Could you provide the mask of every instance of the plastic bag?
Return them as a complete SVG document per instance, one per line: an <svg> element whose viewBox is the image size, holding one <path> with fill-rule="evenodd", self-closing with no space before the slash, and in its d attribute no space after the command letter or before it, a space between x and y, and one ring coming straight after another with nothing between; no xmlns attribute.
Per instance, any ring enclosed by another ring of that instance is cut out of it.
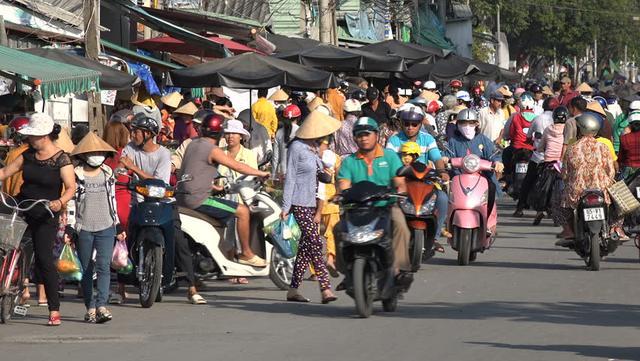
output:
<svg viewBox="0 0 640 361"><path fill-rule="evenodd" d="M117 269L117 273L125 275L129 274L133 271L134 267L132 262L127 256L127 261L126 266L118 270Z"/></svg>
<svg viewBox="0 0 640 361"><path fill-rule="evenodd" d="M554 166L543 166L538 174L538 176L533 188L529 195L527 202L530 206L530 207L539 212L546 211L551 199L553 187L556 180L560 175L557 171Z"/></svg>
<svg viewBox="0 0 640 361"><path fill-rule="evenodd" d="M69 244L65 244L62 249L56 265L58 271L65 280L79 281L82 277L82 267L76 252Z"/></svg>
<svg viewBox="0 0 640 361"><path fill-rule="evenodd" d="M291 240L293 241L298 242L301 236L301 230L295 219L295 218L293 214L289 214L287 219L285 223L288 229L287 232L288 237L285 238Z"/></svg>
<svg viewBox="0 0 640 361"><path fill-rule="evenodd" d="M119 270L126 267L129 261L128 257L129 253L127 247L126 240L117 240L113 251L111 263L111 267L115 270Z"/></svg>
<svg viewBox="0 0 640 361"><path fill-rule="evenodd" d="M297 254L298 242L301 235L301 231L292 213L290 214L286 220L278 220L264 228L265 233L269 235L271 240L273 240L273 245L282 256L286 258L292 258Z"/></svg>

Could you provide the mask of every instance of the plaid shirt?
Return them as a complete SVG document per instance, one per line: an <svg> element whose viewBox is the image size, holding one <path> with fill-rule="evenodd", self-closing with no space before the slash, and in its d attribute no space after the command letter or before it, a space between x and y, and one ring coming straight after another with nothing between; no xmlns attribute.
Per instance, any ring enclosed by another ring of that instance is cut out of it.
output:
<svg viewBox="0 0 640 361"><path fill-rule="evenodd" d="M621 166L631 167L636 168L640 167L640 133L634 132L627 134L620 136L620 147L618 161Z"/></svg>

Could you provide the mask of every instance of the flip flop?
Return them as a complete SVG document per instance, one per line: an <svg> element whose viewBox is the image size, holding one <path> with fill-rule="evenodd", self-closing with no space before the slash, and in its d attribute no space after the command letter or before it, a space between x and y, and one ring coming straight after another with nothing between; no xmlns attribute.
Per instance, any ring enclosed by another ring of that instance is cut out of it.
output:
<svg viewBox="0 0 640 361"><path fill-rule="evenodd" d="M254 267L263 268L267 266L267 264L265 260L261 258L256 255L253 256L253 257L247 260L242 259L238 257L238 263L246 265L249 265Z"/></svg>
<svg viewBox="0 0 640 361"><path fill-rule="evenodd" d="M323 304L327 304L331 302L333 302L337 300L337 297L335 296L331 296L327 297L323 297L321 303Z"/></svg>
<svg viewBox="0 0 640 361"><path fill-rule="evenodd" d="M61 317L60 315L56 315L54 316L49 316L49 319L47 325L50 326L60 326L61 324Z"/></svg>
<svg viewBox="0 0 640 361"><path fill-rule="evenodd" d="M438 242L434 242L434 244L433 249L437 252L441 253L445 253L445 250L443 246Z"/></svg>
<svg viewBox="0 0 640 361"><path fill-rule="evenodd" d="M37 306L42 307L48 307L48 302L46 301L38 301Z"/></svg>
<svg viewBox="0 0 640 361"><path fill-rule="evenodd" d="M198 305L207 304L207 302L203 297L196 293L196 294L191 295L189 298L190 303L194 305Z"/></svg>
<svg viewBox="0 0 640 361"><path fill-rule="evenodd" d="M327 269L332 278L338 278L339 276L339 274L335 266L336 265L327 264Z"/></svg>
<svg viewBox="0 0 640 361"><path fill-rule="evenodd" d="M292 296L287 296L286 300L289 302L310 303L310 299L306 298L303 296L299 294L296 294Z"/></svg>
<svg viewBox="0 0 640 361"><path fill-rule="evenodd" d="M229 282L233 284L249 284L249 282L246 278L242 277L234 277L229 279Z"/></svg>

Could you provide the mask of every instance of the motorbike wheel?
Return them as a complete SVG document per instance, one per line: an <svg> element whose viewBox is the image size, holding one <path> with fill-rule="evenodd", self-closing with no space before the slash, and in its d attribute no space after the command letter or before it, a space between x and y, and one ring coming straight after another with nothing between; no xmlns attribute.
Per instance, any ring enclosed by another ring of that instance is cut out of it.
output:
<svg viewBox="0 0 640 361"><path fill-rule="evenodd" d="M145 246L143 278L140 282L139 300L143 308L150 308L156 300L160 291L162 276L162 266L163 259L162 248L159 246L147 243Z"/></svg>
<svg viewBox="0 0 640 361"><path fill-rule="evenodd" d="M14 304L14 298L9 294L5 295L0 298L0 323L6 323L10 320L12 311Z"/></svg>
<svg viewBox="0 0 640 361"><path fill-rule="evenodd" d="M413 230L413 237L411 246L410 250L411 260L411 264L412 272L418 271L421 267L423 251L424 251L424 230Z"/></svg>
<svg viewBox="0 0 640 361"><path fill-rule="evenodd" d="M22 253L17 263L9 288L11 291L0 298L0 323L8 323L12 316L14 308L21 298L24 291L24 277L27 266L26 261L24 257L24 253Z"/></svg>
<svg viewBox="0 0 640 361"><path fill-rule="evenodd" d="M356 307L356 310L360 317L367 318L371 316L373 309L373 302L374 296L373 292L374 286L374 276L369 269L367 261L362 258L357 258L354 263L353 268L353 290Z"/></svg>
<svg viewBox="0 0 640 361"><path fill-rule="evenodd" d="M383 310L386 312L395 312L397 309L398 301L398 297L399 296L395 295L390 299L384 300L382 301L383 305Z"/></svg>
<svg viewBox="0 0 640 361"><path fill-rule="evenodd" d="M469 257L470 262L476 261L478 252L471 252L470 255L470 259Z"/></svg>
<svg viewBox="0 0 640 361"><path fill-rule="evenodd" d="M282 257L273 247L271 254L269 276L271 280L279 289L284 290L288 290L291 282L293 272L293 268L295 257L289 259Z"/></svg>
<svg viewBox="0 0 640 361"><path fill-rule="evenodd" d="M600 234L589 234L588 239L590 243L590 252L588 256L587 265L588 263L588 269L592 271L599 271L600 267L600 262L601 258L600 253Z"/></svg>
<svg viewBox="0 0 640 361"><path fill-rule="evenodd" d="M472 233L473 229L456 228L457 232L458 242L458 255L457 259L459 265L468 265L470 261L471 253Z"/></svg>

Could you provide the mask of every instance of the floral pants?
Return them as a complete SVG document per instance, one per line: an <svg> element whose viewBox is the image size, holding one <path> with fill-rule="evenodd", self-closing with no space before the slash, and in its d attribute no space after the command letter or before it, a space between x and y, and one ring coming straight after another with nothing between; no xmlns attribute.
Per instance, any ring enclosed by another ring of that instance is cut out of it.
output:
<svg viewBox="0 0 640 361"><path fill-rule="evenodd" d="M295 219L301 230L301 236L299 244L290 287L297 290L303 280L307 265L312 264L316 272L321 291L332 288L329 281L328 273L323 256L323 245L320 237L318 224L314 222L315 208L311 207L305 207L293 206L292 209Z"/></svg>

